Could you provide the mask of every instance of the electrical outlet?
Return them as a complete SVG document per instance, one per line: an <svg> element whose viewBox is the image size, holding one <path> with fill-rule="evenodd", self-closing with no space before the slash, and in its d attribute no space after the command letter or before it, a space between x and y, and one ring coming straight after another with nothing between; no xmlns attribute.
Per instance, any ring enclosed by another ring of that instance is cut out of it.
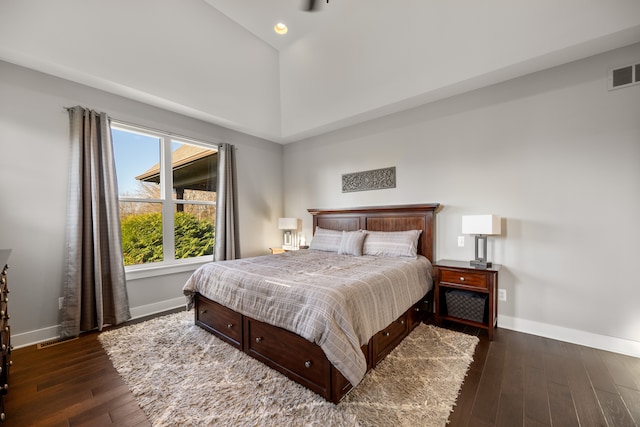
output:
<svg viewBox="0 0 640 427"><path fill-rule="evenodd" d="M507 293L506 289L499 289L498 292L498 300L501 301L507 301Z"/></svg>
<svg viewBox="0 0 640 427"><path fill-rule="evenodd" d="M64 297L59 297L58 301L59 307L59 309L60 311L63 307L64 301Z"/></svg>
<svg viewBox="0 0 640 427"><path fill-rule="evenodd" d="M464 236L458 236L458 247L464 247L465 243L465 239Z"/></svg>

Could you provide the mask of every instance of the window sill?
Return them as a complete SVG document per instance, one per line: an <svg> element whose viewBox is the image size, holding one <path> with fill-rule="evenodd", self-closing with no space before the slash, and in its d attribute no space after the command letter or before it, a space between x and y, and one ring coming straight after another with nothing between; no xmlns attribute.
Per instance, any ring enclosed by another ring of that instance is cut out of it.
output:
<svg viewBox="0 0 640 427"><path fill-rule="evenodd" d="M185 272L191 271L192 272L202 265L212 262L212 257L208 256L208 257L199 258L194 260L182 260L176 261L170 264L165 263L160 265L129 266L125 268L126 280L135 280L144 278L161 276Z"/></svg>

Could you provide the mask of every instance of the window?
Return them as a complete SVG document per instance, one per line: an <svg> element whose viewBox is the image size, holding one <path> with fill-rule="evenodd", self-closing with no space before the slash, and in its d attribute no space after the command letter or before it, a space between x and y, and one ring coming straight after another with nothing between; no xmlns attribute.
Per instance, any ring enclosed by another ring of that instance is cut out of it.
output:
<svg viewBox="0 0 640 427"><path fill-rule="evenodd" d="M217 148L200 141L190 140L114 122L111 126L119 194L122 241L125 266L174 264L186 259L196 259L213 254L215 223L217 159Z"/></svg>

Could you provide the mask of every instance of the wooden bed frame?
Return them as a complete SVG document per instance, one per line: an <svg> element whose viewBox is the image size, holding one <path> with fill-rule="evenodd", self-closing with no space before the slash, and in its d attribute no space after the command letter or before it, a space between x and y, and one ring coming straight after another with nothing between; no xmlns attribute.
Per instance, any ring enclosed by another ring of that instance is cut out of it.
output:
<svg viewBox="0 0 640 427"><path fill-rule="evenodd" d="M195 323L232 345L284 374L290 378L336 404L348 393L352 386L328 360L320 347L296 334L248 317L208 299L197 292L195 298ZM339 230L401 231L418 229L422 231L418 244L418 252L434 262L435 215L440 204L371 207L340 209L308 209L313 218L313 231L317 227ZM372 369L418 325L432 305L430 292L389 326L374 335L362 349L367 361L367 370Z"/></svg>

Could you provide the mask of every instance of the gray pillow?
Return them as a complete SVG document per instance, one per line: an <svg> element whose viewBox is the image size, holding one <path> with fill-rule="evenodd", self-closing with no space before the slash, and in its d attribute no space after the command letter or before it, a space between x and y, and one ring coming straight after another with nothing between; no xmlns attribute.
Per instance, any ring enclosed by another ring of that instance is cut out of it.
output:
<svg viewBox="0 0 640 427"><path fill-rule="evenodd" d="M317 227L314 235L310 244L309 249L332 252L339 252L342 236L342 231L333 230L325 229Z"/></svg>
<svg viewBox="0 0 640 427"><path fill-rule="evenodd" d="M340 254L359 256L363 256L363 244L367 235L362 231L350 231L352 232L343 231L340 246L338 252Z"/></svg>
<svg viewBox="0 0 640 427"><path fill-rule="evenodd" d="M395 257L406 257L417 258L417 243L422 230L409 230L407 231L390 232L374 231L367 231L367 236L364 242L363 251L364 255L384 256Z"/></svg>

